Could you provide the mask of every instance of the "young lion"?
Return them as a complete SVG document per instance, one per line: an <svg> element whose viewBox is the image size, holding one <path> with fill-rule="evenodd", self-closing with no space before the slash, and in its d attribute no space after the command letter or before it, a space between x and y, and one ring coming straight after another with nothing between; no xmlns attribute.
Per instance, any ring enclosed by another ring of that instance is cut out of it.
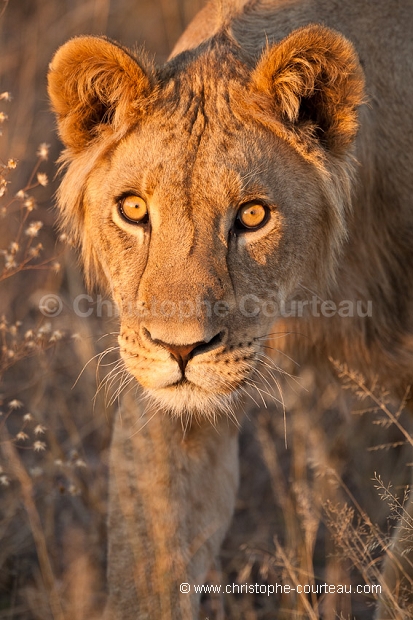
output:
<svg viewBox="0 0 413 620"><path fill-rule="evenodd" d="M196 619L200 600L193 586L202 583L215 560L232 515L238 480L237 440L241 393L258 378L257 367L271 326L292 335L276 345L329 381L329 356L343 361L401 397L412 381L413 344L412 279L413 196L412 47L413 18L409 0L382 2L371 0L231 0L225 8L209 2L182 37L168 63L160 68L105 38L77 37L58 50L50 66L49 91L63 143L66 172L58 195L63 222L82 250L87 278L108 287L121 311L120 349L126 367L139 382L146 401L126 398L115 428L111 452L108 578L109 586L108 619ZM386 568L389 587L397 581L405 558ZM294 318L291 302L299 297L303 314ZM384 600L379 618L388 617ZM314 307L310 296L326 301ZM348 312L359 304L363 312Z"/></svg>

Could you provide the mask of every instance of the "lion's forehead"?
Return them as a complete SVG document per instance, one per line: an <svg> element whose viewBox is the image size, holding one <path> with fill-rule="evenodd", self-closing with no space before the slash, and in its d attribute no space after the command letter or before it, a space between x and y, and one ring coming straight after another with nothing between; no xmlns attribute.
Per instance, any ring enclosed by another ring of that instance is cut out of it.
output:
<svg viewBox="0 0 413 620"><path fill-rule="evenodd" d="M209 127L203 112L199 111L198 116L194 118L190 129L185 116L183 127L179 122L179 117L161 125L156 116L150 119L121 142L112 157L108 172L118 194L131 190L141 191L149 197L155 194L166 195L179 202L192 201L223 201L230 204L239 202L246 191L265 190L265 172L269 165L257 148L253 138L245 132L245 149L239 137L232 140L213 127ZM250 160L254 156L253 151L257 151L255 155L255 163L252 167Z"/></svg>
<svg viewBox="0 0 413 620"><path fill-rule="evenodd" d="M162 186L168 193L172 192L185 194L188 200L192 200L194 193L199 200L203 194L207 197L221 197L224 201L237 203L247 189L264 191L265 177L271 167L268 154L277 152L277 139L272 132L266 131L253 117L241 112L249 96L248 84L250 77L248 68L235 57L228 58L228 49L223 53L219 46L187 62L179 62L177 70L168 69L166 74L159 76L159 86L147 114L118 146L112 159L116 177L132 185L137 182L145 184L149 194Z"/></svg>
<svg viewBox="0 0 413 620"><path fill-rule="evenodd" d="M163 212L168 218L171 213L191 216L199 220L199 214L207 226L215 219L218 227L225 226L225 221L234 217L240 204L257 198L269 203L294 210L305 192L307 199L312 186L311 179L303 181L296 171L301 170L303 179L308 176L305 163L282 141L275 136L266 134L264 130L250 126L244 127L233 137L223 136L222 131L207 122L206 127L195 129L190 133L181 128L178 115L170 117L170 123L160 124L156 115L148 119L119 144L105 173L105 188L110 184L112 198L133 191L148 199L153 210L154 203L161 217ZM222 144L222 140L227 141L226 147ZM99 179L97 185L103 186Z"/></svg>
<svg viewBox="0 0 413 620"><path fill-rule="evenodd" d="M154 107L154 114L160 129L178 126L187 138L196 141L200 141L206 129L214 130L229 137L234 137L244 126L240 119L238 110L239 106L240 90L238 82L219 79L213 84L206 80L202 80L199 75L183 83L179 80L170 82L162 91Z"/></svg>
<svg viewBox="0 0 413 620"><path fill-rule="evenodd" d="M211 41L211 45L207 45L204 51L184 54L174 59L158 71L158 79L159 86L157 99L160 107L164 107L166 101L170 110L180 107L185 109L189 100L223 114L233 115L232 103L242 92L246 94L251 77L251 71L228 44L221 45L219 41L215 43Z"/></svg>
<svg viewBox="0 0 413 620"><path fill-rule="evenodd" d="M240 203L257 198L276 204L286 202L282 194L290 194L294 182L289 183L286 191L284 178L291 177L291 169L297 170L297 155L285 141L252 119L239 114L242 99L248 98L248 80L246 75L239 76L232 66L227 73L225 67L220 71L217 62L209 63L203 57L177 74L172 73L161 85L155 101L146 117L140 121L118 145L112 154L109 169L112 197L132 192L148 197L153 207L155 202L161 218L163 211L168 218L172 212L195 217L199 214L208 222L217 217L222 219L218 226L226 226L221 216L233 218Z"/></svg>
<svg viewBox="0 0 413 620"><path fill-rule="evenodd" d="M202 55L188 64L179 64L179 70L160 80L160 86L152 103L151 111L144 121L143 132L137 131L137 135L147 136L150 142L150 151L156 158L156 150L165 161L166 157L178 158L178 164L188 170L198 159L203 164L214 161L217 171L223 162L230 162L232 166L250 169L250 161L244 161L240 137L249 132L251 136L257 128L240 116L241 101L248 97L247 78L245 74L245 67L234 59L230 62L226 56L222 56L213 50L208 54Z"/></svg>

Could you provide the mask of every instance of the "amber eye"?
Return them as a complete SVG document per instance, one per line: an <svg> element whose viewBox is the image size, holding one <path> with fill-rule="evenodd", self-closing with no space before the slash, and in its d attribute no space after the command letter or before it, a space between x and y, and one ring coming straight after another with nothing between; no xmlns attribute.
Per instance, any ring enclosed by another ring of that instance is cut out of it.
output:
<svg viewBox="0 0 413 620"><path fill-rule="evenodd" d="M236 219L236 229L240 231L253 231L263 226L268 220L270 214L268 207L260 203L254 202L250 202L241 206L238 211Z"/></svg>
<svg viewBox="0 0 413 620"><path fill-rule="evenodd" d="M130 222L142 224L147 223L148 219L148 211L146 203L144 199L138 196L134 195L129 195L122 199L119 204L119 209L123 217Z"/></svg>

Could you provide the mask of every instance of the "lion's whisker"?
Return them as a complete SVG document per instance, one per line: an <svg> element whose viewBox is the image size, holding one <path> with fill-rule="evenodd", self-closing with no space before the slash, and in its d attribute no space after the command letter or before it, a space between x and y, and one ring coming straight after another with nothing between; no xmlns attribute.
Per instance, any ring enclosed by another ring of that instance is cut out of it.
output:
<svg viewBox="0 0 413 620"><path fill-rule="evenodd" d="M98 353L90 358L84 365L80 372L79 373L72 387L72 389L76 386L83 373L89 364L97 358L98 358L98 362L97 366L99 366L100 360L110 353L120 348L116 347L112 346L114 347L109 347L102 352Z"/></svg>
<svg viewBox="0 0 413 620"><path fill-rule="evenodd" d="M285 352L275 347L270 346L272 345L265 344L264 347L264 349L268 349L276 352L281 355L285 357L295 365L299 367L300 367L300 364L291 357Z"/></svg>

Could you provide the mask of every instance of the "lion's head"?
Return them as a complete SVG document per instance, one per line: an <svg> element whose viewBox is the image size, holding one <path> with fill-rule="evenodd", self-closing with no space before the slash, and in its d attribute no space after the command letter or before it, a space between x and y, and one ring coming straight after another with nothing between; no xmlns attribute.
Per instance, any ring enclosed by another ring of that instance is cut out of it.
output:
<svg viewBox="0 0 413 620"><path fill-rule="evenodd" d="M81 245L87 274L108 286L121 311L120 348L127 368L160 404L176 414L188 411L207 413L225 409L250 381L275 315L261 310L269 301L280 306L294 295L300 285L320 292L334 282L336 261L345 235L353 165L352 149L357 129L357 108L362 100L363 76L352 45L339 34L321 26L311 26L295 31L283 41L264 50L259 60L247 56L228 32L222 32L193 51L184 52L159 69L105 39L88 37L71 40L56 53L49 72L49 91L65 150L64 160L67 168L58 199L65 226Z"/></svg>

